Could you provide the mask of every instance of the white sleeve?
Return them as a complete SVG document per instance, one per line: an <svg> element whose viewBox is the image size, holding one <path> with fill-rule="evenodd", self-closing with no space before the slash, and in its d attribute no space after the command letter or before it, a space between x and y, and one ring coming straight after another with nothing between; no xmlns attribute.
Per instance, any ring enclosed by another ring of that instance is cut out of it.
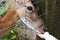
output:
<svg viewBox="0 0 60 40"><path fill-rule="evenodd" d="M59 40L57 39L53 36L51 35L47 32L43 33L45 34L38 34L38 36L45 39L46 40Z"/></svg>

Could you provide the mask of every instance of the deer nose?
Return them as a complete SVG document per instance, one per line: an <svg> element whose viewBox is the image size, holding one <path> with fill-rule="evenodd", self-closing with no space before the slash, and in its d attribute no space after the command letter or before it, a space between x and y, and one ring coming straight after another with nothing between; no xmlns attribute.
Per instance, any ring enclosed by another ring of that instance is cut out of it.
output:
<svg viewBox="0 0 60 40"><path fill-rule="evenodd" d="M29 11L33 11L33 7L29 6L27 8Z"/></svg>

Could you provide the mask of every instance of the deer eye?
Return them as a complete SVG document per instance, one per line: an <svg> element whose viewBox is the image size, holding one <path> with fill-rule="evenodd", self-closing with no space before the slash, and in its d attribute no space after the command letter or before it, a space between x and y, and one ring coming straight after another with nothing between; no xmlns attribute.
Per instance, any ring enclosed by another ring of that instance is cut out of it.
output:
<svg viewBox="0 0 60 40"><path fill-rule="evenodd" d="M26 8L30 11L32 11L34 9L30 6L29 6Z"/></svg>

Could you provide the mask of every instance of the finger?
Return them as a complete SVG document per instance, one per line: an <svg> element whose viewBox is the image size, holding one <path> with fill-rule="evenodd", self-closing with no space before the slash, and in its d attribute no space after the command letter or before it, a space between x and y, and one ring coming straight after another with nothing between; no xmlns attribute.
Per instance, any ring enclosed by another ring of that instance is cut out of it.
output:
<svg viewBox="0 0 60 40"><path fill-rule="evenodd" d="M39 37L45 39L44 34L37 34Z"/></svg>

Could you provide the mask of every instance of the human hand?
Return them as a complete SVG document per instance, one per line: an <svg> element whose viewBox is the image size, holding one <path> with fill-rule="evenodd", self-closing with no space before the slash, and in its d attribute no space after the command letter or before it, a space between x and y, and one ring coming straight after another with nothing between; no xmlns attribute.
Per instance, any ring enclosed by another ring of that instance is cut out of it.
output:
<svg viewBox="0 0 60 40"><path fill-rule="evenodd" d="M38 34L38 36L46 40L59 40L57 39L53 36L48 33L50 32L46 32L43 34Z"/></svg>

